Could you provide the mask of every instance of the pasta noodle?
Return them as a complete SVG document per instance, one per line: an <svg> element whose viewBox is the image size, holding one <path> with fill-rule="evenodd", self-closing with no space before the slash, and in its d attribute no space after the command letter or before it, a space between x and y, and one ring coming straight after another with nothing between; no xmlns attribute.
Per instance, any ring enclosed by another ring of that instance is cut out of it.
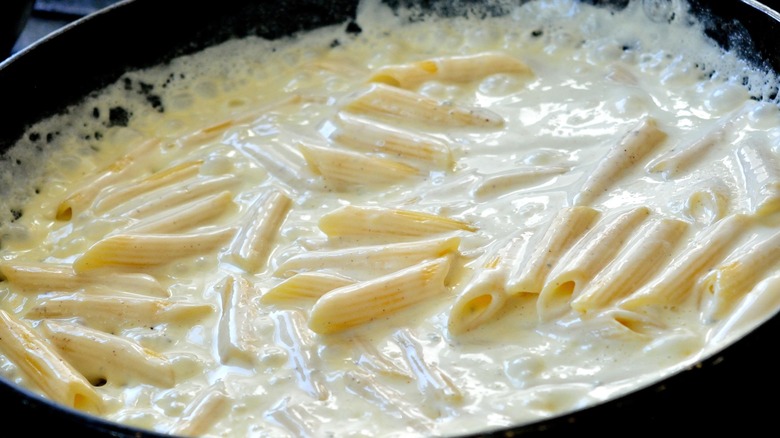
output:
<svg viewBox="0 0 780 438"><path fill-rule="evenodd" d="M367 323L381 317L387 317L424 300L444 292L444 282L449 269L450 257L442 257L434 260L424 262L375 279L346 286L333 290L319 298L312 309L308 325L314 332L325 334L335 333Z"/></svg>
<svg viewBox="0 0 780 438"><path fill-rule="evenodd" d="M414 121L442 127L475 127L496 129L505 125L502 117L489 110L478 108L472 108L444 103L420 94L381 84L375 84L344 106L345 110L360 115L395 121Z"/></svg>
<svg viewBox="0 0 780 438"><path fill-rule="evenodd" d="M412 130L401 129L345 113L339 113L335 123L336 127L329 137L339 144L358 151L380 153L388 156L406 158L418 166L427 166L440 169L451 169L453 165L452 153L448 145L435 137L422 134Z"/></svg>
<svg viewBox="0 0 780 438"><path fill-rule="evenodd" d="M492 74L509 73L527 75L533 74L530 68L519 60L503 53L482 53L477 55L436 58L407 64L383 67L374 72L371 78L371 82L377 82L412 90L424 82L431 80L446 82L470 82Z"/></svg>
<svg viewBox="0 0 780 438"><path fill-rule="evenodd" d="M549 320L559 316L569 309L569 300L577 296L584 286L611 261L624 244L631 236L635 228L651 214L647 207L640 207L610 218L603 218L576 246L566 253L565 259L559 260L540 293L537 302L537 310L540 317L544 320Z"/></svg>
<svg viewBox="0 0 780 438"><path fill-rule="evenodd" d="M42 324L43 332L63 357L76 367L83 376L98 386L108 380L111 384L126 385L139 381L165 387L172 387L175 383L175 373L172 362L163 356L129 340L75 324L63 321L43 320Z"/></svg>
<svg viewBox="0 0 780 438"><path fill-rule="evenodd" d="M619 178L623 172L635 165L667 138L667 134L659 128L656 119L649 118L644 120L627 134L603 157L595 170L590 174L575 198L574 203L578 205L587 205L591 203L611 188Z"/></svg>
<svg viewBox="0 0 780 438"><path fill-rule="evenodd" d="M103 408L103 401L100 395L96 393L89 382L55 352L44 339L25 324L5 311L0 309L0 337L3 341L0 345L0 350L7 356L50 398L69 407L78 409L93 413L99 413Z"/></svg>

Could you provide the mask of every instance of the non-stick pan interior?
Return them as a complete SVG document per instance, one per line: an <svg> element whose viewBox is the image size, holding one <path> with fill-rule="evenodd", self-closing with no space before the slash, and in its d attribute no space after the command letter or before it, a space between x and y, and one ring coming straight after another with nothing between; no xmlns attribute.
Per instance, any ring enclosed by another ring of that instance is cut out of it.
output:
<svg viewBox="0 0 780 438"><path fill-rule="evenodd" d="M0 94L3 98L3 122L0 126L0 150L5 150L17 140L31 123L59 112L89 94L115 81L126 71L162 63L176 56L193 52L235 36L256 35L271 39L325 25L349 21L355 14L357 2L349 0L310 0L267 2L224 0L200 8L184 0L137 0L118 4L96 15L80 21L0 65ZM586 410L517 428L488 431L482 436L565 435L573 433L598 433L609 436L643 431L647 433L689 432L701 435L734 427L746 434L773 424L773 404L764 402L763 394L771 397L780 390L780 382L770 355L780 328L780 320L777 316L728 348L697 365L660 383L624 397ZM744 1L721 2L692 0L695 13L707 22L707 34L725 48L736 51L759 68L780 71L780 48L776 43L776 35L780 34L780 23L772 16ZM111 424L52 404L0 379L0 392L7 418L39 435L74 432L82 436L140 437L157 435ZM446 10L445 2L416 2L426 8ZM615 8L625 6L625 1L588 1Z"/></svg>

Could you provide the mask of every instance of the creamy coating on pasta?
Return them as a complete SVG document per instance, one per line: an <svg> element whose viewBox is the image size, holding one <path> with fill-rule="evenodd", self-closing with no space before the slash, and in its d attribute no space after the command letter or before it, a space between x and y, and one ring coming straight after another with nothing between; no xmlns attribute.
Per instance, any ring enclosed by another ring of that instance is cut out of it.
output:
<svg viewBox="0 0 780 438"><path fill-rule="evenodd" d="M447 436L526 423L595 404L649 384L695 362L773 314L780 305L780 226L780 114L772 96L774 76L754 70L705 40L681 9L671 16L633 2L623 11L560 0L539 0L507 8L507 15L440 18L393 12L373 2L362 2L356 24L329 27L275 42L253 38L230 42L149 71L129 72L120 83L62 117L84 117L57 133L45 164L28 168L35 196L5 203L15 218L4 221L0 259L0 374L56 401L120 423L166 433L205 436ZM138 88L160 94L163 111L145 110ZM94 125L108 114L125 122L94 135ZM33 128L40 133L60 123L57 118ZM30 134L21 143L41 140Z"/></svg>

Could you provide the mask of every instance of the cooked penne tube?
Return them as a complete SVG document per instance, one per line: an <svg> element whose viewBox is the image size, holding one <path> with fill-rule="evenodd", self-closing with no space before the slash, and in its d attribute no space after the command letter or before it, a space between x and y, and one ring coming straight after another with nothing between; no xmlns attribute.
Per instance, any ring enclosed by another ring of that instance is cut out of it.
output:
<svg viewBox="0 0 780 438"><path fill-rule="evenodd" d="M723 264L708 272L701 280L699 286L703 290L704 304L704 315L707 320L719 320L727 316L744 296L752 290L754 286L768 274L770 269L780 261L780 232L777 232L768 238L754 244L747 245L735 256L727 260Z"/></svg>
<svg viewBox="0 0 780 438"><path fill-rule="evenodd" d="M375 71L369 81L376 82L407 89L413 89L427 81L453 82L460 83L478 80L493 74L513 74L532 75L533 73L527 65L515 57L497 52L486 52L473 55L441 57L406 64L386 66Z"/></svg>
<svg viewBox="0 0 780 438"><path fill-rule="evenodd" d="M449 315L448 324L449 332L456 335L464 333L477 327L491 320L504 306L508 297L505 287L505 276L500 271L493 269L488 269L478 275L477 279L473 281L465 291L459 295L453 305Z"/></svg>
<svg viewBox="0 0 780 438"><path fill-rule="evenodd" d="M447 237L388 244L363 246L327 251L312 251L296 255L282 262L276 270L275 275L283 277L287 277L295 273L329 269L343 271L355 270L356 276L365 271L388 273L413 265L425 260L444 256L457 251L460 244L461 238L456 236Z"/></svg>
<svg viewBox="0 0 780 438"><path fill-rule="evenodd" d="M202 160L195 160L182 163L162 170L152 174L139 181L127 184L123 186L111 186L95 200L93 207L95 211L100 212L106 211L141 195L160 188L172 185L179 182L193 178L199 173L203 162Z"/></svg>
<svg viewBox="0 0 780 438"><path fill-rule="evenodd" d="M124 178L143 161L138 159L150 153L161 144L158 139L149 139L134 148L128 153L97 174L94 178L89 179L79 187L69 194L58 206L56 212L56 220L69 221L74 214L78 214L89 207L99 193L106 187L116 183Z"/></svg>
<svg viewBox="0 0 780 438"><path fill-rule="evenodd" d="M192 201L180 206L169 209L148 217L121 230L122 233L161 234L189 231L199 226L206 225L223 214L235 205L232 192L224 191L219 194L208 196Z"/></svg>
<svg viewBox="0 0 780 438"><path fill-rule="evenodd" d="M224 135L227 130L235 126L250 122L258 118L269 111L287 105L291 105L300 103L302 99L297 95L271 99L260 108L253 108L247 111L237 114L205 127L201 128L180 136L174 141L180 148L191 148L206 144Z"/></svg>
<svg viewBox="0 0 780 438"><path fill-rule="evenodd" d="M615 309L609 309L597 315L593 320L602 320L606 327L601 335L605 336L622 338L626 337L633 338L637 336L644 338L651 339L662 333L667 327L660 321L650 316L637 312L617 308Z"/></svg>
<svg viewBox="0 0 780 438"><path fill-rule="evenodd" d="M382 153L388 156L414 160L416 166L422 166L440 169L451 169L453 165L452 153L448 145L438 138L410 130L406 130L377 122L372 120L340 112L335 121L336 128L329 135L330 139L339 144L354 150L373 153Z"/></svg>
<svg viewBox="0 0 780 438"><path fill-rule="evenodd" d="M532 167L521 167L512 169L508 171L486 176L475 189L473 193L477 200L484 200L496 197L511 191L537 184L547 181L567 172L570 168L558 166L536 166Z"/></svg>
<svg viewBox="0 0 780 438"><path fill-rule="evenodd" d="M694 164L703 158L708 151L726 140L726 137L730 131L735 129L735 125L740 122L747 112L747 108L740 108L731 114L719 119L710 131L692 143L679 145L657 158L651 161L647 166L648 173L659 173L666 179L672 179L687 171Z"/></svg>
<svg viewBox="0 0 780 438"><path fill-rule="evenodd" d="M48 397L56 402L75 409L97 414L103 410L103 400L86 379L56 352L45 339L34 331L23 322L0 308L0 350L11 362L17 366L25 377Z"/></svg>
<svg viewBox="0 0 780 438"><path fill-rule="evenodd" d="M382 318L387 318L400 311L446 291L445 281L451 262L451 257L442 257L434 260L427 261L375 279L357 283L332 290L317 300L311 311L309 326L313 331L322 334L330 334L340 332Z"/></svg>
<svg viewBox="0 0 780 438"><path fill-rule="evenodd" d="M753 144L745 144L738 149L738 155L745 184L745 188L751 203L750 208L756 216L763 217L771 215L780 211L780 160L768 147L764 147Z"/></svg>
<svg viewBox="0 0 780 438"><path fill-rule="evenodd" d="M141 268L165 264L177 259L212 251L228 243L235 233L234 228L219 228L219 229L183 234L118 234L107 237L95 243L73 262L75 272L82 272L96 268L109 267Z"/></svg>
<svg viewBox="0 0 780 438"><path fill-rule="evenodd" d="M43 320L40 325L41 331L62 356L89 381L95 384L108 384L122 386L140 382L168 388L176 384L173 363L164 356L146 348L134 341L66 321Z"/></svg>
<svg viewBox="0 0 780 438"><path fill-rule="evenodd" d="M125 292L166 298L170 296L170 292L153 277L147 274L133 273L122 273L113 271L109 274L101 270L91 271L77 274L70 264L61 264L33 262L9 261L0 263L0 276L22 291L31 293L64 292L83 290L91 292L96 290L107 291Z"/></svg>
<svg viewBox="0 0 780 438"><path fill-rule="evenodd" d="M689 218L694 221L708 225L712 224L728 215L730 208L732 195L728 185L720 179L713 178L695 186L692 192L687 198L683 207L683 213Z"/></svg>
<svg viewBox="0 0 780 438"><path fill-rule="evenodd" d="M230 118L213 124L182 136L175 141L178 146L186 148L189 148L205 144L220 137L229 129L239 123L239 119Z"/></svg>
<svg viewBox="0 0 780 438"><path fill-rule="evenodd" d="M309 425L315 422L313 416L303 407L299 405L289 405L289 398L282 401L279 406L276 406L268 413L271 418L293 436L304 438L312 438L317 436L316 430Z"/></svg>
<svg viewBox="0 0 780 438"><path fill-rule="evenodd" d="M257 145L253 143L242 144L240 150L247 157L261 165L275 181L282 184L295 193L308 189L312 186L312 181L317 177L310 171L305 159L297 147L297 136L294 140Z"/></svg>
<svg viewBox="0 0 780 438"><path fill-rule="evenodd" d="M356 283L358 281L342 275L322 272L301 272L290 277L268 290L262 297L262 302L267 303L277 303L291 300L308 299L317 299L327 292L340 287Z"/></svg>
<svg viewBox="0 0 780 438"><path fill-rule="evenodd" d="M667 139L667 134L660 129L655 119L648 117L624 136L619 142L614 145L600 161L598 165L588 177L574 200L575 205L587 205L592 203L611 188L627 170L635 166L651 151Z"/></svg>
<svg viewBox="0 0 780 438"><path fill-rule="evenodd" d="M221 361L226 364L235 362L242 365L251 365L254 361L255 345L259 344L254 332L253 317L256 312L253 300L258 294L253 285L243 277L229 274L218 287L221 298L222 311L217 334L217 346Z"/></svg>
<svg viewBox="0 0 780 438"><path fill-rule="evenodd" d="M613 217L602 218L558 263L551 273L537 300L537 313L542 321L547 321L560 316L571 309L569 302L606 266L611 262L624 244L637 232L637 228L651 213L649 208L643 206L628 210Z"/></svg>
<svg viewBox="0 0 780 438"><path fill-rule="evenodd" d="M600 212L590 207L576 206L560 210L547 229L541 240L524 263L517 263L507 280L506 289L509 294L528 293L540 293L543 288L549 274L559 261L576 241L590 229L600 216Z"/></svg>
<svg viewBox="0 0 780 438"><path fill-rule="evenodd" d="M96 295L79 295L75 294L53 297L42 301L25 314L25 318L32 319L77 318L82 320L90 327L107 332L112 333L123 327L150 326L170 322L182 323L194 321L214 312L214 307L204 304L193 304L168 300Z"/></svg>
<svg viewBox="0 0 780 438"><path fill-rule="evenodd" d="M319 221L319 228L330 237L362 237L369 236L420 237L456 231L476 231L475 227L466 222L428 213L406 210L375 207L361 207L349 205L340 207L322 216Z"/></svg>
<svg viewBox="0 0 780 438"><path fill-rule="evenodd" d="M396 160L356 152L316 146L300 143L299 147L313 173L322 176L326 183L338 190L347 190L356 186L369 186L394 184L406 179L423 176L420 169Z"/></svg>
<svg viewBox="0 0 780 438"><path fill-rule="evenodd" d="M196 200L227 191L233 191L240 182L240 178L233 175L223 175L218 177L206 176L183 181L174 186L166 187L150 192L127 203L122 204L110 211L114 215L126 216L136 219L142 219Z"/></svg>
<svg viewBox="0 0 780 438"><path fill-rule="evenodd" d="M733 311L713 328L710 340L720 345L727 345L736 337L753 329L763 321L766 321L774 315L780 307L780 272L775 271L757 283L747 295L736 303ZM711 320L706 322L710 324Z"/></svg>
<svg viewBox="0 0 780 438"><path fill-rule="evenodd" d="M446 374L434 364L427 361L424 356L422 347L419 342L412 334L409 329L401 329L395 333L394 338L395 342L401 347L404 357L413 373L418 386L422 393L429 397L429 399L440 400L455 404L459 403L463 401L463 394L451 377Z"/></svg>
<svg viewBox="0 0 780 438"><path fill-rule="evenodd" d="M304 316L299 311L290 311L288 312L280 312L273 315L276 323L276 330L277 342L287 350L290 367L295 372L300 388L316 400L323 401L330 397L330 392L326 385L326 381L320 370L319 357L316 351L318 344L314 342L310 332L307 328Z"/></svg>
<svg viewBox="0 0 780 438"><path fill-rule="evenodd" d="M359 358L355 362L363 369L367 371L372 375L390 376L408 381L414 380L413 372L407 370L402 361L398 361L395 357L391 357L383 351L379 349L368 339L362 336L359 335L350 337L349 341L353 345L356 352L355 357Z"/></svg>
<svg viewBox="0 0 780 438"><path fill-rule="evenodd" d="M402 393L390 386L378 382L372 374L358 371L346 371L344 375L344 384L347 389L362 399L378 407L384 411L390 410L393 416L399 419L400 427L410 427L417 431L424 431L426 435L432 435L433 429L431 425L431 420L422 410L423 406L418 406L408 400L407 394Z"/></svg>
<svg viewBox="0 0 780 438"><path fill-rule="evenodd" d="M232 400L226 392L222 381L217 381L219 382L206 389L191 402L187 406L181 417L176 423L168 432L174 436L203 436L208 433L212 426L220 420L230 409Z"/></svg>
<svg viewBox="0 0 780 438"><path fill-rule="evenodd" d="M677 219L661 218L652 221L647 225L636 232L634 238L629 241L611 263L597 274L580 292L571 302L571 306L575 311L588 316L615 303L636 291L652 278L671 258L674 250L689 227L688 223Z"/></svg>
<svg viewBox="0 0 780 438"><path fill-rule="evenodd" d="M355 97L344 105L345 110L356 114L398 121L405 123L417 123L432 127L455 127L488 128L495 129L503 127L505 122L501 116L491 111L482 108L462 106L449 102L444 102L413 92L382 84L373 84L366 90Z"/></svg>
<svg viewBox="0 0 780 438"><path fill-rule="evenodd" d="M673 306L679 304L693 295L693 287L696 281L703 276L716 265L734 244L750 227L751 221L749 216L739 214L728 217L720 221L701 236L692 248L673 260L668 267L651 282L619 303L620 307L630 310L652 305Z"/></svg>
<svg viewBox="0 0 780 438"><path fill-rule="evenodd" d="M516 257L524 252L529 241L525 236L511 238L506 245L501 246L495 254L486 254L487 262L481 264L474 278L468 282L465 288L456 298L451 308L448 319L448 331L456 335L469 331L491 320L504 306L508 297L506 286L508 272L517 261Z"/></svg>
<svg viewBox="0 0 780 438"><path fill-rule="evenodd" d="M230 244L226 253L230 260L246 272L254 273L264 267L276 237L291 207L292 202L288 196L278 189L272 189L259 197L251 206L246 215L241 221L241 225Z"/></svg>

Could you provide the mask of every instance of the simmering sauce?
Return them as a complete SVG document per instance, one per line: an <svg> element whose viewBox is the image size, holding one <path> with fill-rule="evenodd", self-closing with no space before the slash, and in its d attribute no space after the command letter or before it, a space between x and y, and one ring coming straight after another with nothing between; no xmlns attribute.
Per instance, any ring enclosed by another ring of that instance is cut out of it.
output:
<svg viewBox="0 0 780 438"><path fill-rule="evenodd" d="M39 123L7 156L21 164L5 167L4 200L0 257L0 372L6 379L60 402L123 424L166 433L211 436L420 436L464 434L531 422L605 401L656 381L707 356L773 314L780 305L780 151L780 113L774 100L775 78L716 48L683 9L667 11L656 2L632 2L623 11L562 0L537 0L488 17L477 12L453 18L391 10L372 1L361 3L357 21L272 41L253 38L232 41L147 71L128 72L119 82L58 117ZM44 161L25 154L42 144Z"/></svg>

